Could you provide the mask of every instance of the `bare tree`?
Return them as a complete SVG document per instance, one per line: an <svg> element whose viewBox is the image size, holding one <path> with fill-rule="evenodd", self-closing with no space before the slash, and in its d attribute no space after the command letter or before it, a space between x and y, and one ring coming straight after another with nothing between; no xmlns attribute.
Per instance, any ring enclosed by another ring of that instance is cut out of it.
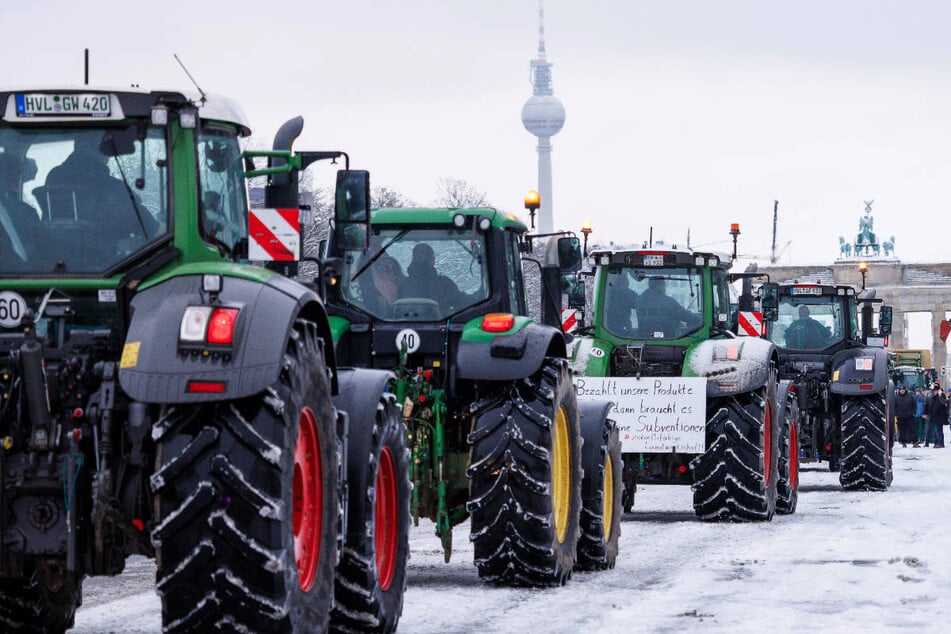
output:
<svg viewBox="0 0 951 634"><path fill-rule="evenodd" d="M374 208L382 208L386 207L393 208L412 207L417 205L413 201L401 193L393 189L383 186L373 186L371 194L371 203Z"/></svg>
<svg viewBox="0 0 951 634"><path fill-rule="evenodd" d="M491 206L484 192L479 191L472 185L463 180L440 176L437 187L438 194L435 204L441 206L458 208Z"/></svg>

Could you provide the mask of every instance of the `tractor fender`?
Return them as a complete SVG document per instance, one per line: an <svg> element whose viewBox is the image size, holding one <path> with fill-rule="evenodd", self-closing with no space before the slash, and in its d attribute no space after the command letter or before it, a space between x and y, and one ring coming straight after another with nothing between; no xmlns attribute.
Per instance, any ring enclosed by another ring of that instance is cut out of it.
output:
<svg viewBox="0 0 951 634"><path fill-rule="evenodd" d="M497 335L490 341L468 341L464 339L460 341L456 364L456 374L459 379L478 380L509 381L530 376L540 369L546 357L567 358L567 349L564 337L560 330L545 325L530 323L513 334Z"/></svg>
<svg viewBox="0 0 951 634"><path fill-rule="evenodd" d="M243 398L263 391L277 380L291 330L299 316L317 324L318 335L324 342L326 367L335 368L334 350L327 318L322 302L314 291L285 277L275 275L264 282L229 276L224 276L221 290L213 301L201 289L202 275L183 275L171 278L137 293L131 303L131 318L120 363L119 378L121 387L132 399L144 402L177 404ZM186 307L200 304L239 308L228 359L223 350L180 349L179 338L181 323ZM186 388L191 381L219 382L224 384L223 393L188 392ZM332 384L336 390L336 375Z"/></svg>
<svg viewBox="0 0 951 634"><path fill-rule="evenodd" d="M738 338L707 340L699 343L688 351L684 362L685 376L694 376L707 378L707 397L716 397L753 391L767 384L771 366L776 365L778 356L775 345L767 340L754 337L736 337Z"/></svg>
<svg viewBox="0 0 951 634"><path fill-rule="evenodd" d="M887 369L888 363L886 350L879 348L873 348L856 348L843 350L833 355L830 364L831 375L830 388L831 393L846 395L861 395L881 392L887 388L889 380ZM856 359L872 359L872 370L857 369Z"/></svg>

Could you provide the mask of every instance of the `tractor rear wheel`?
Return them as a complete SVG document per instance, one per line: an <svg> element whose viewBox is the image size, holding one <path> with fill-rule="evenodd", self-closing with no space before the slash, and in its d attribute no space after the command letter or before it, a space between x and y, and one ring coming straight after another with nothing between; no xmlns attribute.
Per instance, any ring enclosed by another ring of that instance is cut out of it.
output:
<svg viewBox="0 0 951 634"><path fill-rule="evenodd" d="M326 631L332 603L334 571L337 555L338 512L336 428L328 372L315 323L299 320L290 334L279 379L261 395L233 401L173 407L154 425L153 434L158 444L158 467L150 482L155 495L156 524L152 536L157 552L157 590L162 599L164 632L207 631L303 632Z"/></svg>
<svg viewBox="0 0 951 634"><path fill-rule="evenodd" d="M775 511L777 492L777 463L776 459L778 434L773 414L776 389L775 372L770 371L767 385L755 391L712 400L708 406L707 439L707 451L692 460L694 507L697 517L703 520L750 521L770 521Z"/></svg>
<svg viewBox="0 0 951 634"><path fill-rule="evenodd" d="M28 634L57 634L65 632L73 626L76 608L81 604L81 584L76 583L73 575L67 574L65 579L52 590L44 580L42 572L34 570L25 577L0 579L0 630L12 632L22 632Z"/></svg>
<svg viewBox="0 0 951 634"><path fill-rule="evenodd" d="M466 506L471 515L471 540L474 544L476 565L481 579L505 585L542 586L562 585L568 580L575 563L581 505L581 442L577 401L567 360L548 358L536 374L507 385L485 385L472 409L473 429L468 438L470 446L470 499Z"/></svg>
<svg viewBox="0 0 951 634"><path fill-rule="evenodd" d="M582 486L581 535L578 544L576 570L601 570L614 568L618 552L620 525L623 463L621 457L621 444L616 423L605 416L610 409L610 405L591 407L582 404L581 428L583 441L582 452L583 479Z"/></svg>
<svg viewBox="0 0 951 634"><path fill-rule="evenodd" d="M776 512L780 514L791 514L795 512L798 500L799 460L799 446L798 433L799 417L798 400L794 391L790 391L789 382L782 382L780 386L779 394L780 404L778 423L780 430L780 436L778 446L778 471Z"/></svg>
<svg viewBox="0 0 951 634"><path fill-rule="evenodd" d="M884 392L867 396L843 398L841 408L841 433L842 437L840 483L847 490L869 490L882 491L887 489L892 480L892 470L885 397Z"/></svg>
<svg viewBox="0 0 951 634"><path fill-rule="evenodd" d="M335 606L331 616L331 631L374 632L395 632L402 609L406 580L406 567L409 556L410 497L409 462L406 435L399 408L392 394L386 394L380 401L367 443L358 442L354 426L363 421L351 422L351 448L348 464L349 501L348 532L335 583Z"/></svg>

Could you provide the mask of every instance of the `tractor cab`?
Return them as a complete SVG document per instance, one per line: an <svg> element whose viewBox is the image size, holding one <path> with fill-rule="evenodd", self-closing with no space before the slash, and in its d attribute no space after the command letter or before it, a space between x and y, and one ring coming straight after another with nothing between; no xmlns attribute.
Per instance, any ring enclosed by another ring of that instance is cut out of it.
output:
<svg viewBox="0 0 951 634"><path fill-rule="evenodd" d="M781 287L778 305L778 319L769 330L768 337L777 347L793 351L817 351L836 346L845 341L859 339L858 318L855 291L851 286L825 286L817 284L795 284Z"/></svg>

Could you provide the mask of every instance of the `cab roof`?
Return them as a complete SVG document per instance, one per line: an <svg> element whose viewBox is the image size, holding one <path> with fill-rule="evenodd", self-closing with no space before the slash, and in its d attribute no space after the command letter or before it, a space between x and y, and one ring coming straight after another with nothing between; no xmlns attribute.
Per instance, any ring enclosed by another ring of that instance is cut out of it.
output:
<svg viewBox="0 0 951 634"><path fill-rule="evenodd" d="M608 264L615 265L640 266L645 262L644 256L659 256L663 258L663 264L651 264L651 266L708 266L725 269L731 268L732 262L730 256L720 253L695 251L689 248L679 248L675 245L668 246L663 244L650 247L644 246L640 247L632 246L613 248L596 247L589 253L589 259L600 266Z"/></svg>
<svg viewBox="0 0 951 634"><path fill-rule="evenodd" d="M118 87L87 85L65 85L61 86L39 86L0 89L0 120L12 123L37 124L45 123L113 121L131 117L147 117L151 108L157 105L194 105L198 107L200 119L225 122L238 126L243 136L249 136L251 131L246 115L237 102L225 96L206 93L204 97L193 91L165 90L152 90L136 87ZM42 95L65 95L110 94L118 101L119 108L104 117L75 116L63 115L37 117L17 115L16 98L17 94Z"/></svg>
<svg viewBox="0 0 951 634"><path fill-rule="evenodd" d="M413 208L380 208L371 210L371 221L373 225L380 225L397 224L401 225L412 224L429 225L452 224L455 216L461 214L468 217L477 216L489 218L494 228L522 233L527 231L527 226L513 214L499 211L489 207L471 208L427 208L415 207Z"/></svg>

